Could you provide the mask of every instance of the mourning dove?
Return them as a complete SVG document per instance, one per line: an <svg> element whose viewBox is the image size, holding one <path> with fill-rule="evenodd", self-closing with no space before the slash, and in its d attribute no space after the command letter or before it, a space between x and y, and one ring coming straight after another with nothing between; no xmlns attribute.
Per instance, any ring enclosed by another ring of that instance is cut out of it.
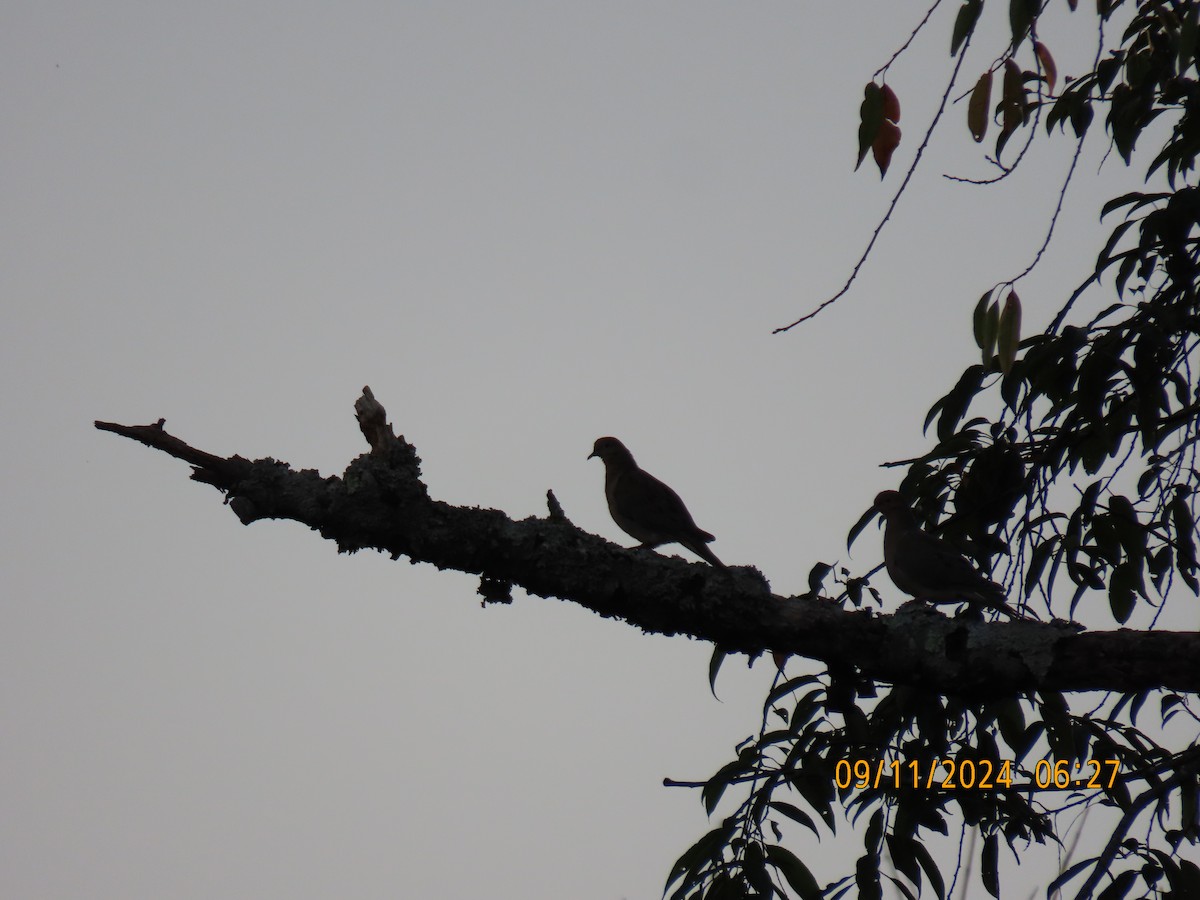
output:
<svg viewBox="0 0 1200 900"><path fill-rule="evenodd" d="M618 526L628 534L641 542L640 547L651 549L667 543L679 543L719 569L728 569L706 545L714 536L698 527L683 502L675 491L639 467L628 449L615 437L598 438L588 458L599 457L605 465L605 493L610 513Z"/></svg>
<svg viewBox="0 0 1200 900"><path fill-rule="evenodd" d="M899 492L889 490L877 494L873 505L885 519L883 546L884 563L891 579L899 589L915 598L931 602L966 602L974 606L980 605L999 610L1010 616L1015 615L1005 604L1006 595L1003 588L980 573L973 564L949 543L922 530L907 502Z"/></svg>

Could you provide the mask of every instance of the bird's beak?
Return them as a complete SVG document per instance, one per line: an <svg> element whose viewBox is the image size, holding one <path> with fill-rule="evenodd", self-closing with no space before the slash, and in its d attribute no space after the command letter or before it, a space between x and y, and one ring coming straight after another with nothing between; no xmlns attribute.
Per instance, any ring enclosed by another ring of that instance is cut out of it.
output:
<svg viewBox="0 0 1200 900"><path fill-rule="evenodd" d="M594 457L597 457L597 453L593 450L588 456L587 459L590 459Z"/></svg>

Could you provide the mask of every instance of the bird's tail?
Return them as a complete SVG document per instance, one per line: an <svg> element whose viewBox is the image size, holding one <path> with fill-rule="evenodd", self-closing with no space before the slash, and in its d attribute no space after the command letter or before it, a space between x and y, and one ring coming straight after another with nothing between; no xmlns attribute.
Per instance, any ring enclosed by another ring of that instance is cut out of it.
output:
<svg viewBox="0 0 1200 900"><path fill-rule="evenodd" d="M988 587L974 593L971 598L975 600L983 607L997 611L1012 619L1023 618L1020 614L1013 610L1007 603L1007 595L1002 586L994 582L988 582Z"/></svg>
<svg viewBox="0 0 1200 900"><path fill-rule="evenodd" d="M730 570L713 552L707 545L708 541L714 540L714 537L706 532L697 530L698 536L703 536L703 540L695 540L681 541L682 545L718 569L725 571Z"/></svg>

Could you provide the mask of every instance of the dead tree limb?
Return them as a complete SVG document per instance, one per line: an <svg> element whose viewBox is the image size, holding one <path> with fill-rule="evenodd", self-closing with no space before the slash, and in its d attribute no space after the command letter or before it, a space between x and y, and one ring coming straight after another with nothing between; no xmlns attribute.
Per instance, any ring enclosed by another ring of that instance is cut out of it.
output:
<svg viewBox="0 0 1200 900"><path fill-rule="evenodd" d="M225 458L193 448L166 431L163 420L141 427L96 421L96 428L125 436L193 465L192 478L220 489L242 524L275 518L303 522L346 553L370 549L480 576L484 602L508 601L513 584L533 595L573 601L603 616L622 619L650 633L687 636L716 643L728 652L781 652L824 661L844 670L852 665L864 679L920 685L936 692L984 696L1010 695L1031 690L1133 692L1157 687L1186 692L1200 691L1200 634L1139 631L1083 632L1069 623L1025 621L990 623L952 619L921 605L908 604L893 616L845 608L831 600L811 595L774 596L765 578L754 567L735 567L730 573L648 551L626 549L575 527L548 491L549 515L514 521L498 510L454 506L431 498L422 480L416 448L394 433L381 406L366 387L355 411L371 450L351 462L341 477L327 477L271 459Z"/></svg>

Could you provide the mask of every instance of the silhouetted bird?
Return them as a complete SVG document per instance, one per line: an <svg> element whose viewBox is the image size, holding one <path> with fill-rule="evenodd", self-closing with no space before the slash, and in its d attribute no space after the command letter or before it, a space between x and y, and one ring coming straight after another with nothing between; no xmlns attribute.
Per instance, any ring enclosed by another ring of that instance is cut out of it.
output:
<svg viewBox="0 0 1200 900"><path fill-rule="evenodd" d="M1003 588L980 573L971 562L949 543L922 530L906 500L897 491L883 491L876 496L874 506L882 515L885 521L883 544L885 566L891 579L899 589L915 598L932 602L965 602L977 607L981 605L1015 616L1005 603L1006 596Z"/></svg>
<svg viewBox="0 0 1200 900"><path fill-rule="evenodd" d="M598 438L588 458L599 457L605 465L605 493L610 513L618 526L641 543L640 547L653 548L670 543L679 543L722 571L728 569L706 545L714 540L714 536L698 527L680 497L668 486L638 467L628 449L615 437Z"/></svg>

